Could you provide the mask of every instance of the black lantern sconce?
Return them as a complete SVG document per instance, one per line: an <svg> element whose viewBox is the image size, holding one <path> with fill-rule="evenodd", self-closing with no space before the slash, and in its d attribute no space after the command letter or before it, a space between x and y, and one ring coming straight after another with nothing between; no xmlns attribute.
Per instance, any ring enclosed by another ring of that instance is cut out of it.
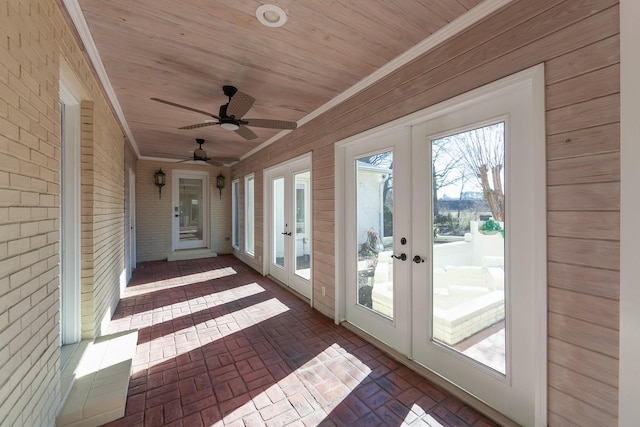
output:
<svg viewBox="0 0 640 427"><path fill-rule="evenodd" d="M155 185L159 188L159 198L161 198L161 194L162 188L166 183L166 174L162 171L161 167L154 175L154 181Z"/></svg>
<svg viewBox="0 0 640 427"><path fill-rule="evenodd" d="M220 194L220 200L221 198L221 194L222 190L225 186L225 178L222 174L221 171L218 176L216 178L216 186L219 190Z"/></svg>

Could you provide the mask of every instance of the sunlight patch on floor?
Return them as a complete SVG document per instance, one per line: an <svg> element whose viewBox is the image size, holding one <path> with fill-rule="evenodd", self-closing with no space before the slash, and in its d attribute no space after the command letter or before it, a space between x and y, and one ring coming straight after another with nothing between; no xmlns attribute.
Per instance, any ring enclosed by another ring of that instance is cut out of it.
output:
<svg viewBox="0 0 640 427"><path fill-rule="evenodd" d="M294 418L301 419L320 410L325 416L338 407L362 382L371 373L371 369L357 357L347 351L338 344L334 343L298 368L228 414L213 426L224 426L243 419L246 425L253 425L244 416L259 410L263 420L269 423L272 410L279 418L287 411L295 411ZM332 401L326 402L324 397L329 394L341 396ZM273 407L278 407L279 411L273 411ZM274 418L274 425L278 424Z"/></svg>
<svg viewBox="0 0 640 427"><path fill-rule="evenodd" d="M112 320L110 326L111 330L127 330L131 328L135 328L139 329L152 326L158 323L157 317L162 316L166 316L168 320L174 319L181 316L192 314L218 306L236 301L265 292L265 288L254 282L248 284L239 286L226 290L218 292L213 292L209 295L199 296L188 300L172 303L135 313L131 318L116 319Z"/></svg>
<svg viewBox="0 0 640 427"><path fill-rule="evenodd" d="M125 297L137 296L155 292L159 289L165 290L187 285L198 283L230 276L237 274L237 271L231 267L227 267L181 276L179 275L173 278L169 278L158 281L153 281L142 284L130 286L125 289L123 293Z"/></svg>
<svg viewBox="0 0 640 427"><path fill-rule="evenodd" d="M230 313L214 318L208 320L183 329L186 333L189 329L197 329L198 339L189 342L179 347L176 347L174 351L169 347L161 346L172 350L165 352L163 357L156 360L150 361L149 366L140 366L134 370L147 369L165 361L187 353L195 349L242 330L254 326L259 323L282 314L288 311L289 307L276 298L270 299ZM145 344L152 348L155 342L161 344L165 338L164 336L152 340ZM178 335L180 330L171 332L172 337ZM201 337L207 337L206 341L202 341Z"/></svg>

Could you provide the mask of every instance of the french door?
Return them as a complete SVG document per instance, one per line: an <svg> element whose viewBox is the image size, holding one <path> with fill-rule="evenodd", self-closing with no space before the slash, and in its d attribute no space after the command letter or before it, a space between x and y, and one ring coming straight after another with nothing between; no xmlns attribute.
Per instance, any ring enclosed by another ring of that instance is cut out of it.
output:
<svg viewBox="0 0 640 427"><path fill-rule="evenodd" d="M173 250L201 248L207 247L208 243L209 205L209 173L197 171L173 171L172 188L173 214Z"/></svg>
<svg viewBox="0 0 640 427"><path fill-rule="evenodd" d="M269 274L305 297L311 298L311 277L312 247L311 230L312 226L311 207L311 156L304 156L265 171L266 196L265 201L269 205L264 208L267 213L269 228L268 234L269 249L268 268Z"/></svg>
<svg viewBox="0 0 640 427"><path fill-rule="evenodd" d="M543 393L545 372L544 247L544 151L543 128L534 113L533 81L540 78L535 70L434 108L413 116L409 124L401 125L341 144L337 157L344 174L344 236L338 260L344 257L344 298L343 319L431 370L523 425L534 425L545 417Z"/></svg>
<svg viewBox="0 0 640 427"><path fill-rule="evenodd" d="M346 312L349 321L404 354L408 354L410 350L410 287L406 286L410 279L410 265L408 258L410 254L411 236L409 211L406 207L410 200L410 144L406 142L410 137L411 128L402 128L367 140L365 144L352 145L346 149L346 221L345 246L347 250L347 282L352 285L346 288L347 305Z"/></svg>

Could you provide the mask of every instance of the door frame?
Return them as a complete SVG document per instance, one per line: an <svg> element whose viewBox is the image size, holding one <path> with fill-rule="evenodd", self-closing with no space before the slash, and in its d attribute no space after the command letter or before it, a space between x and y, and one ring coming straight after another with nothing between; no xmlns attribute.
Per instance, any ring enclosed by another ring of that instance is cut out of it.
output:
<svg viewBox="0 0 640 427"><path fill-rule="evenodd" d="M60 314L60 341L62 345L79 342L81 338L81 188L81 164L80 160L81 144L81 115L80 100L65 77L61 73L59 94L61 106L64 110L61 114L61 146L63 150L61 156L61 171L65 170L61 180L62 197L60 202L61 206L60 242L61 260L60 285L61 289Z"/></svg>
<svg viewBox="0 0 640 427"><path fill-rule="evenodd" d="M544 104L544 65L540 64L530 68L398 119L337 142L335 146L335 183L345 182L345 172L346 150L349 145L361 140L371 138L404 126L412 126L456 110L494 92L512 87L519 84L530 84L532 88L532 127L535 133L531 139L536 142L533 162L545 165ZM546 227L537 224L535 228L543 230L542 235L536 235L534 254L535 287L534 300L533 339L535 351L533 356L535 375L534 385L535 403L535 425L546 425L547 410L547 314L546 259ZM346 305L347 267L345 261L347 254L345 238L347 232L345 222L346 214L346 192L344 186L335 186L335 211L336 215L335 236L335 281L336 285L334 321L338 324L346 321ZM536 219L546 225L546 170L543 165L541 178L535 182L533 196L537 214Z"/></svg>
<svg viewBox="0 0 640 427"><path fill-rule="evenodd" d="M290 168L297 170L308 169L311 174L310 184L311 198L311 208L310 212L311 216L310 223L313 224L313 183L312 160L312 153L310 152L265 169L263 172L263 213L264 217L263 238L263 271L265 275L271 275L271 269L272 247L273 241L271 233L273 216L273 198L272 179L280 170ZM313 306L313 257L311 254L310 263L310 270L311 270L309 282L311 288L308 297L310 301L310 305ZM310 239L313 243L313 227L311 227Z"/></svg>
<svg viewBox="0 0 640 427"><path fill-rule="evenodd" d="M126 280L124 286L128 283L132 276L132 272L136 267L137 262L136 257L136 214L135 216L136 209L135 205L136 201L136 174L134 170L130 168L128 176L129 184L129 210L128 214L129 218L129 228L128 232L129 248L129 255L126 261L127 272L126 273Z"/></svg>
<svg viewBox="0 0 640 427"><path fill-rule="evenodd" d="M209 225L210 221L210 173L207 171L181 170L172 170L172 209L171 213L172 217L172 251L181 250L206 248L210 247ZM176 208L179 209L179 182L180 178L193 179L202 179L203 183L203 203L202 212L203 232L202 245L189 247L189 245L178 248L179 240L179 218L176 222Z"/></svg>

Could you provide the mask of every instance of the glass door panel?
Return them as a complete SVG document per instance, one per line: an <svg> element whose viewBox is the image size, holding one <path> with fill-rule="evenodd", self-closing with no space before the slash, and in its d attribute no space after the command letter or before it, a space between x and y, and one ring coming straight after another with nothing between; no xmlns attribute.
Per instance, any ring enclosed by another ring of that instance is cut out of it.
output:
<svg viewBox="0 0 640 427"><path fill-rule="evenodd" d="M504 121L431 140L432 200L433 237L432 258L432 340L470 358L504 375L506 371L505 354L505 253L504 248L505 212L505 172Z"/></svg>
<svg viewBox="0 0 640 427"><path fill-rule="evenodd" d="M356 234L357 270L356 275L357 279L356 286L357 304L393 320L394 312L393 251L393 151L387 151L374 155L358 158L356 162L357 185Z"/></svg>
<svg viewBox="0 0 640 427"><path fill-rule="evenodd" d="M284 210L285 212L284 187L284 178L280 177L273 180L272 190L273 206L273 238L272 263L278 267L284 269L285 267L285 239L287 236L287 225L285 222Z"/></svg>
<svg viewBox="0 0 640 427"><path fill-rule="evenodd" d="M203 184L201 179L179 178L179 242L183 243L187 241L203 240L203 225L202 208Z"/></svg>
<svg viewBox="0 0 640 427"><path fill-rule="evenodd" d="M311 261L311 212L310 171L294 174L295 196L295 204L294 202L295 213L295 274L306 280L310 280L311 276L310 259Z"/></svg>

